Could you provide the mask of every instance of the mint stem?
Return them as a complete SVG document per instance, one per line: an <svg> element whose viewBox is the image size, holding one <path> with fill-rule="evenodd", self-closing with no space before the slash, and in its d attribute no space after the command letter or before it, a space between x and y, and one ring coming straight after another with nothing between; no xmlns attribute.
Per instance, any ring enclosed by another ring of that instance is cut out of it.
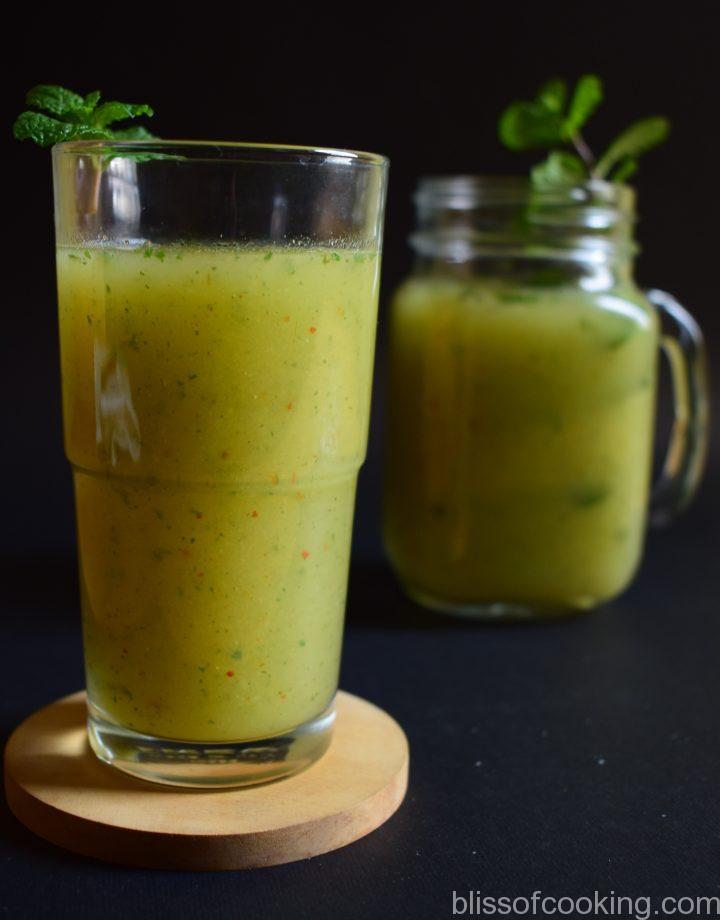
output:
<svg viewBox="0 0 720 920"><path fill-rule="evenodd" d="M596 160L591 150L579 131L571 135L571 140L574 147L586 166L591 177L594 177L594 172L596 164Z"/></svg>

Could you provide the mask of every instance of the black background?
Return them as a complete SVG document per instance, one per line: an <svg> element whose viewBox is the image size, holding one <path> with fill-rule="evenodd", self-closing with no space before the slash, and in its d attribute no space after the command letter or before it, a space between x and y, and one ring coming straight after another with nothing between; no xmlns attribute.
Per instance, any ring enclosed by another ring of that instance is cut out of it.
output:
<svg viewBox="0 0 720 920"><path fill-rule="evenodd" d="M411 192L422 173L522 173L532 160L503 151L494 134L498 113L510 99L526 97L548 76L598 72L605 79L607 99L587 135L598 148L635 117L665 113L674 123L671 142L645 159L635 182L639 192L639 281L671 290L705 327L712 359L720 342L718 311L718 27L714 5L574 5L445 4L442 8L314 5L288 11L194 5L188 12L152 7L67 8L59 17L37 14L6 39L18 56L4 83L2 155L5 226L4 301L1 343L3 563L3 728L82 682L74 584L72 486L62 453L49 154L9 138L9 127L30 85L48 81L156 107L153 129L163 137L291 143L371 149L391 157L376 388L368 460L361 476L343 684L387 706L406 727L413 746L413 784L407 805L386 829L345 851L298 866L239 876L187 876L132 872L91 864L37 843L5 816L3 854L9 872L0 884L0 909L12 916L292 916L450 916L452 889L482 888L488 894L589 893L595 888L629 894L720 894L718 788L718 593L716 565L720 486L714 440L708 477L695 508L667 533L651 536L642 575L627 596L601 612L561 625L502 630L433 620L400 598L382 561L379 520L383 345L388 296L410 266Z"/></svg>

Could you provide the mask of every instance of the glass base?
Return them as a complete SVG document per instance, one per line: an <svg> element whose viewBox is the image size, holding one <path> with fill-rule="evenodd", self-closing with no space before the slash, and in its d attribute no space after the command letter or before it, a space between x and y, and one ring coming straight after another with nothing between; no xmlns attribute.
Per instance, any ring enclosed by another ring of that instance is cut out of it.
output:
<svg viewBox="0 0 720 920"><path fill-rule="evenodd" d="M335 717L334 702L323 713L289 732L263 739L233 742L188 742L145 735L107 721L92 704L88 705L87 727L90 746L99 759L125 773L151 782L175 786L213 789L254 785L284 778L303 770L320 758L329 746Z"/></svg>
<svg viewBox="0 0 720 920"><path fill-rule="evenodd" d="M410 598L424 608L443 614L487 621L528 621L569 617L590 609L597 604L593 598L577 598L567 605L547 606L508 602L471 602L453 601L437 598L404 582L403 589Z"/></svg>

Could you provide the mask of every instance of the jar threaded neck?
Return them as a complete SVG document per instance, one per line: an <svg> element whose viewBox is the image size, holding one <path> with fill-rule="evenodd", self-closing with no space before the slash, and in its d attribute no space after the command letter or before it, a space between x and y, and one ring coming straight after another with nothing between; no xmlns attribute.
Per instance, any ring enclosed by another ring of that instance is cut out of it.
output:
<svg viewBox="0 0 720 920"><path fill-rule="evenodd" d="M550 257L593 262L632 258L636 250L633 235L635 216L635 193L629 186L593 180L579 186L558 186L538 189L527 179L512 177L451 176L422 178L414 197L417 213L417 230L410 238L411 245L420 255L459 261L501 255L545 258Z"/></svg>

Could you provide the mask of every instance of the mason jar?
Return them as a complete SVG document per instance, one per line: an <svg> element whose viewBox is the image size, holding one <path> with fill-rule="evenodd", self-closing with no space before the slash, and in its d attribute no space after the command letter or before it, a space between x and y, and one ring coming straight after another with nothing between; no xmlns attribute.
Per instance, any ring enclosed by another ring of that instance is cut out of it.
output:
<svg viewBox="0 0 720 920"><path fill-rule="evenodd" d="M647 520L666 522L690 500L701 475L706 446L707 389L702 335L695 321L673 297L659 290L641 291L633 278L635 202L631 187L596 181L578 187L538 190L520 178L457 177L423 179L416 194L417 228L410 241L417 255L413 272L395 294L391 311L383 531L390 560L406 592L421 604L440 611L492 618L535 617L591 608L620 594L630 583L640 563ZM674 388L674 421L667 457L657 485L651 490L659 345L667 355Z"/></svg>

